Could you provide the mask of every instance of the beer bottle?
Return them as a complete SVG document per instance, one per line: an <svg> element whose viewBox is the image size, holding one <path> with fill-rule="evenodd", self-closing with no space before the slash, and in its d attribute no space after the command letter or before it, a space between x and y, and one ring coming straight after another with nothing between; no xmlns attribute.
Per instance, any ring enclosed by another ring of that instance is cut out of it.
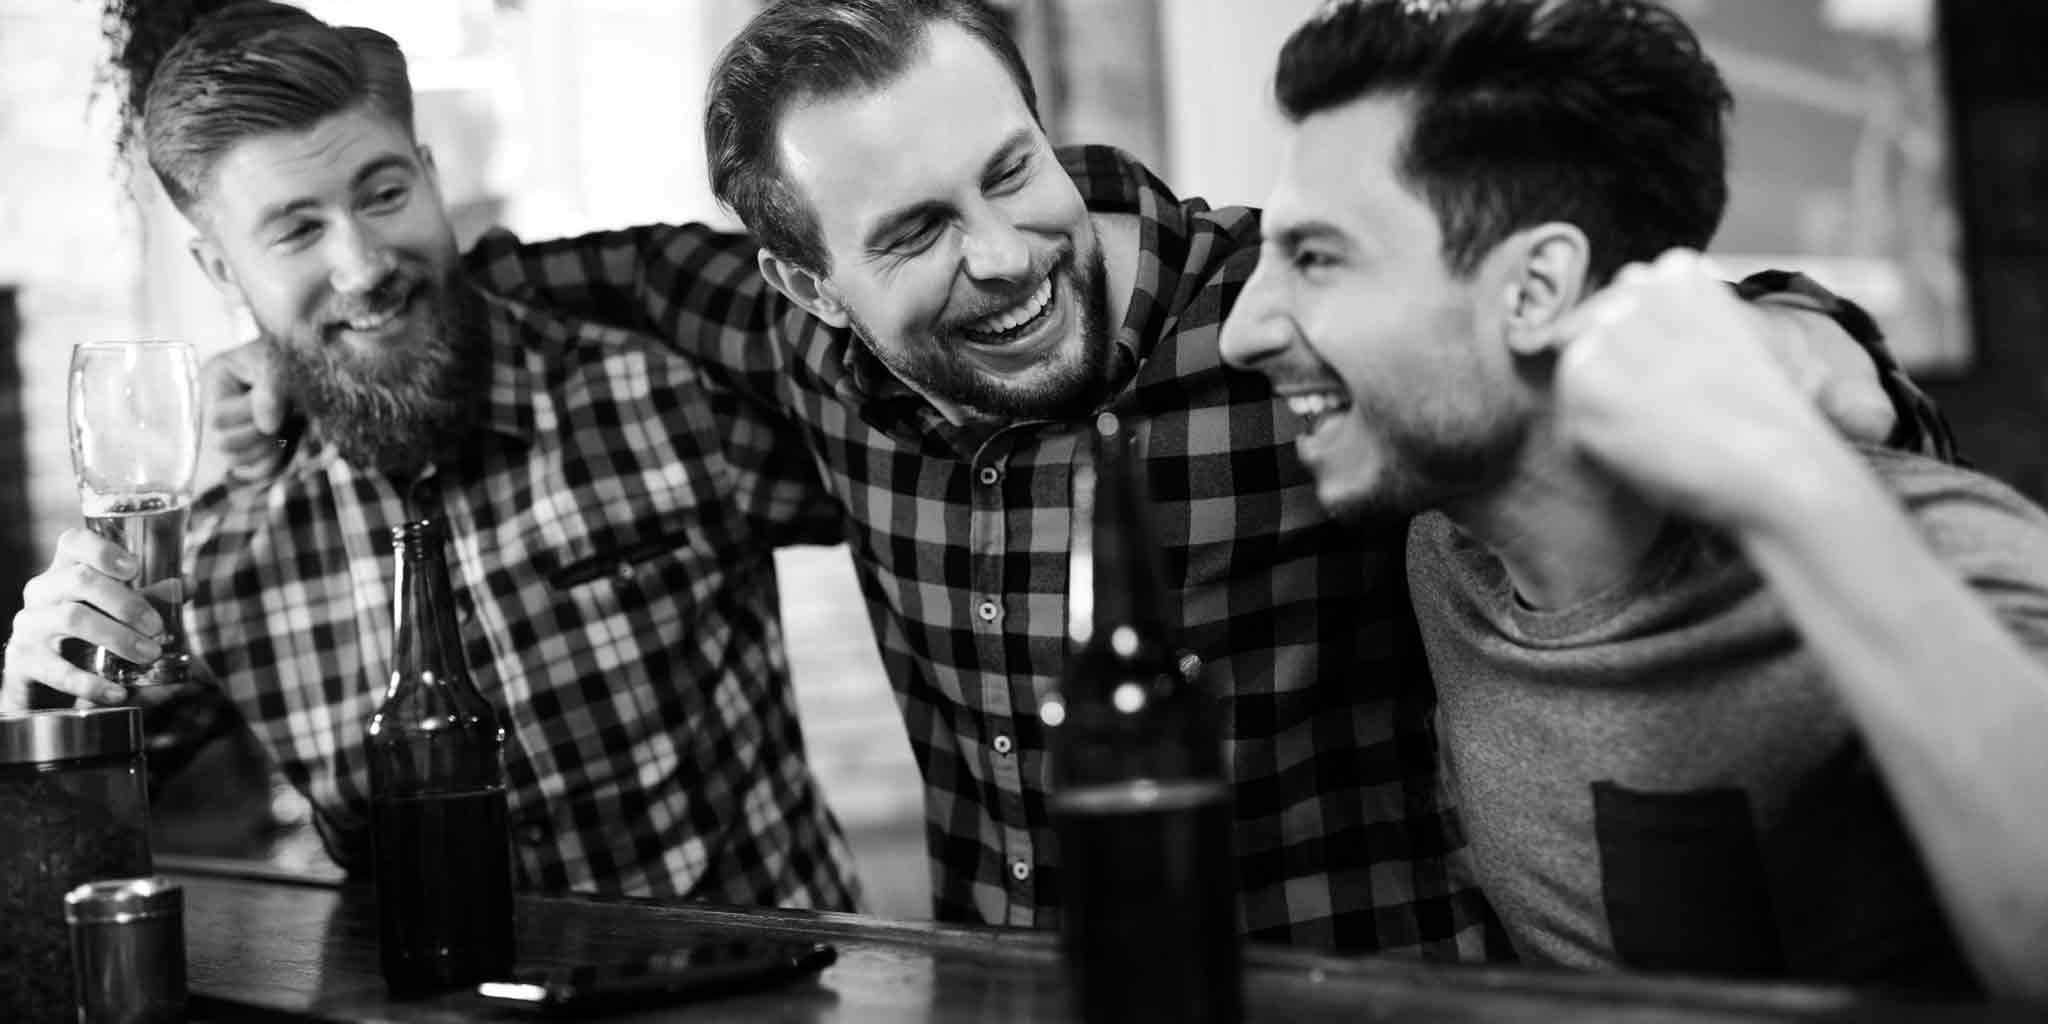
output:
<svg viewBox="0 0 2048 1024"><path fill-rule="evenodd" d="M1147 520L1149 497L1126 425L1106 412L1094 421L1092 464L1077 471L1069 614L1070 652L1057 697L1044 707L1053 761L1051 811L1059 847L1058 879L1063 943L1086 1021L1220 1021L1241 1016L1241 959L1231 801L1216 702L1183 667L1169 621L1170 601Z"/></svg>
<svg viewBox="0 0 2048 1024"><path fill-rule="evenodd" d="M394 605L393 672L382 704L368 725L373 853L383 974L393 994L418 995L508 976L513 963L513 913L507 805L502 764L503 728L495 710L476 688L466 670L452 604L442 528L433 519L406 523L391 529L398 560Z"/></svg>

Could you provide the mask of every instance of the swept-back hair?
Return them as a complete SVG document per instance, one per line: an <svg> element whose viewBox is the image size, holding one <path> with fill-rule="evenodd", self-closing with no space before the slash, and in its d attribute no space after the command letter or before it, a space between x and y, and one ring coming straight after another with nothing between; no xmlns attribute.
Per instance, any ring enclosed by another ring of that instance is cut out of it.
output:
<svg viewBox="0 0 2048 1024"><path fill-rule="evenodd" d="M1603 283L1626 262L1646 260L1673 246L1706 247L1718 226L1726 205L1724 120L1733 100L1691 29L1675 14L1651 0L1337 0L1295 32L1282 49L1274 86L1283 113L1294 122L1370 95L1401 97L1412 109L1409 133L1398 151L1398 173L1433 207L1442 233L1446 266L1460 274L1470 273L1489 250L1516 231L1552 220L1576 224L1590 239L1592 282Z"/></svg>
<svg viewBox="0 0 2048 1024"><path fill-rule="evenodd" d="M174 203L186 214L203 194L218 159L240 141L265 134L305 131L326 118L366 105L413 133L412 93L404 54L390 37L368 28L332 26L295 6L262 0L223 4L206 0L110 0L107 33L118 40L114 61L123 82L125 140L140 136L151 167Z"/></svg>
<svg viewBox="0 0 2048 1024"><path fill-rule="evenodd" d="M1023 59L999 15L978 0L777 0L752 19L725 48L714 65L708 86L704 128L711 188L768 250L813 273L828 273L829 259L814 210L785 175L775 153L781 118L794 104L878 89L897 79L924 50L931 24L954 23L987 46L1009 73L1035 120L1038 115L1035 89Z"/></svg>

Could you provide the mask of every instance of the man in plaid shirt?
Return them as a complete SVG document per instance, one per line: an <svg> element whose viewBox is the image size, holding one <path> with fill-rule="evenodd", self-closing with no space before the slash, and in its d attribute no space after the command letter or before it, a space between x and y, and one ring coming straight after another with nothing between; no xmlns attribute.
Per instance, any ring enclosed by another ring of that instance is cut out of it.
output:
<svg viewBox="0 0 2048 1024"><path fill-rule="evenodd" d="M214 486L192 508L193 591L185 611L191 645L219 683L150 702L159 770L194 743L245 719L311 806L333 859L354 873L370 865L365 730L390 672L394 525L428 516L447 523L458 625L472 674L507 726L505 765L518 879L529 888L844 909L855 902L849 854L805 761L782 645L772 553L777 543L836 541L839 509L787 469L742 458L794 445L710 390L684 361L647 337L559 317L477 291L463 279L429 155L414 140L405 58L387 36L327 25L291 6L260 3L200 22L168 53L149 88L143 130L154 170L202 234L194 255L225 295L248 304L311 427L274 479ZM76 636L146 662L161 624L122 580L116 545L72 530L51 570L33 582L7 658L9 701L33 678L84 697L121 702L126 694L61 659L57 645Z"/></svg>
<svg viewBox="0 0 2048 1024"><path fill-rule="evenodd" d="M1431 689L1403 582L1400 526L1345 527L1326 518L1293 448L1297 420L1256 376L1227 372L1218 355L1218 327L1258 257L1258 211L1181 200L1129 156L1104 148L1053 149L1038 126L1032 85L1013 44L981 6L956 0L806 0L773 4L730 46L713 82L708 119L715 186L762 242L694 226L658 226L530 245L488 237L470 254L470 269L495 289L523 300L661 334L741 402L792 425L848 518L848 542L924 781L936 914L943 919L1044 927L1057 924L1059 873L1046 808L1045 728L1037 715L1064 662L1073 466L1087 412L1107 405L1143 430L1158 527L1183 639L1226 712L1244 919L1253 939L1476 960L1497 937L1480 893L1450 876L1459 826L1438 792Z"/></svg>

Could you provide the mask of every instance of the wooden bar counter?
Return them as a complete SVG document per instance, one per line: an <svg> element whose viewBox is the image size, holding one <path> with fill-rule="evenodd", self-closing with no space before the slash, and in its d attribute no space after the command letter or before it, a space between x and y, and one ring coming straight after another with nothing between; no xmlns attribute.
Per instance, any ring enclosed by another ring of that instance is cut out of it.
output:
<svg viewBox="0 0 2048 1024"><path fill-rule="evenodd" d="M528 896L518 902L518 945L522 967L620 959L712 938L777 937L826 942L838 948L838 961L813 980L771 990L605 1020L1054 1022L1076 1020L1052 935L890 921L865 916L557 896ZM1831 988L1549 973L1510 968L1441 967L1381 958L1337 958L1255 946L1247 952L1247 1019L1265 1022L1364 1021L1669 1022L1673 1024L1750 1020L1872 1022L1912 1021L2011 1022L2048 1020L2042 1007L1917 1001ZM389 1000L378 972L376 909L367 889L200 861L164 858L159 868L185 886L188 975L194 1021L277 1020L392 1021L538 1020L460 992L414 1003Z"/></svg>

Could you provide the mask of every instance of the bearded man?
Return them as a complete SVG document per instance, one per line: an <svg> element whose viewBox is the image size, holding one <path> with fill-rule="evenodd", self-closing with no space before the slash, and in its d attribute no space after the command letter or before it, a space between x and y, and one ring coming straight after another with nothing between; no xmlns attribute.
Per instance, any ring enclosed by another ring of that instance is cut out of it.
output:
<svg viewBox="0 0 2048 1024"><path fill-rule="evenodd" d="M331 854L351 872L368 866L366 726L390 672L393 525L428 517L446 524L459 630L472 676L502 714L517 877L529 888L844 909L855 902L848 852L805 762L782 645L772 555L775 543L836 540L841 515L796 463L771 456L787 445L652 340L561 318L478 291L464 277L430 153L415 140L405 58L388 36L360 28L336 28L286 4L235 4L197 23L164 56L148 84L140 131L154 172L199 233L191 251L218 290L249 310L307 428L278 475L210 488L192 507L187 628L212 684L149 701L156 749L177 749L245 719L312 807ZM66 642L83 640L146 662L162 625L128 584L131 563L117 546L73 529L48 570L28 585L7 655L3 705L21 707L31 680L100 703L137 697L64 660Z"/></svg>

